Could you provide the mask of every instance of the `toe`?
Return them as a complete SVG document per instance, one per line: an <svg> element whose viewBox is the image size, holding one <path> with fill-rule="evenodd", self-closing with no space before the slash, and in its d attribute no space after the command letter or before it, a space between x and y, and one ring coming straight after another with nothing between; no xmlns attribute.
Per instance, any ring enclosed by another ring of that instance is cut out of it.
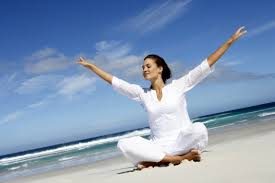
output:
<svg viewBox="0 0 275 183"><path fill-rule="evenodd" d="M137 167L138 170L141 170L145 168L145 166L144 165L140 165L140 163Z"/></svg>

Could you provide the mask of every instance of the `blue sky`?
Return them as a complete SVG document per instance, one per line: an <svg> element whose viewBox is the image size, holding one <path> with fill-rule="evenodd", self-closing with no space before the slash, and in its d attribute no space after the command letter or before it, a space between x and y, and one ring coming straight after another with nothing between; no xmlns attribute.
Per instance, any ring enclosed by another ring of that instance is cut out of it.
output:
<svg viewBox="0 0 275 183"><path fill-rule="evenodd" d="M166 60L172 71L173 79L181 76L194 67L213 52L233 34L239 26L245 25L248 31L246 35L236 42L215 65L215 72L210 75L198 85L186 94L190 118L275 101L275 59L275 3L271 1L220 1L216 0L208 1L199 0L175 1L149 1L145 0L133 1L69 1L65 3L61 1L46 1L42 3L37 1L1 1L0 14L0 136L2 140L0 146L0 155L58 143L71 141L123 130L147 126L147 115L140 105L129 99L115 92L109 84L85 68L75 63L79 56L83 56L104 70L116 76L129 82L139 84L144 87L150 87L150 82L143 79L141 67L144 56L150 53L160 54Z"/></svg>

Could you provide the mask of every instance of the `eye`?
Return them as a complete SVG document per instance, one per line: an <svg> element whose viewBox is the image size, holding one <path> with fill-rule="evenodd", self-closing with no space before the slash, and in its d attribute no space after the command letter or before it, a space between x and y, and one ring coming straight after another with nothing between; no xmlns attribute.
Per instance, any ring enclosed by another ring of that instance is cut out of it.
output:
<svg viewBox="0 0 275 183"><path fill-rule="evenodd" d="M146 65L148 69L149 68L152 67L148 64ZM144 66L142 64L142 69L144 69Z"/></svg>

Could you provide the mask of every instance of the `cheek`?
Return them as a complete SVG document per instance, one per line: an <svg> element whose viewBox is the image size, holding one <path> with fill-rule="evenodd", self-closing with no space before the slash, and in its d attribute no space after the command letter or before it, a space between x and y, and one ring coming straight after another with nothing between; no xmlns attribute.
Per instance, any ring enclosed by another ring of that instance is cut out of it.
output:
<svg viewBox="0 0 275 183"><path fill-rule="evenodd" d="M156 69L152 69L150 72L151 74L156 75L158 74L158 71Z"/></svg>

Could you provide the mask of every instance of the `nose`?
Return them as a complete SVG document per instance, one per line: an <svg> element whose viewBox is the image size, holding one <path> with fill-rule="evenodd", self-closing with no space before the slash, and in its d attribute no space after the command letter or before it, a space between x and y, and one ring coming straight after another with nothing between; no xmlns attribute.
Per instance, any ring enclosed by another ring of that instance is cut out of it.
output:
<svg viewBox="0 0 275 183"><path fill-rule="evenodd" d="M143 71L144 74L147 74L150 73L146 70Z"/></svg>

